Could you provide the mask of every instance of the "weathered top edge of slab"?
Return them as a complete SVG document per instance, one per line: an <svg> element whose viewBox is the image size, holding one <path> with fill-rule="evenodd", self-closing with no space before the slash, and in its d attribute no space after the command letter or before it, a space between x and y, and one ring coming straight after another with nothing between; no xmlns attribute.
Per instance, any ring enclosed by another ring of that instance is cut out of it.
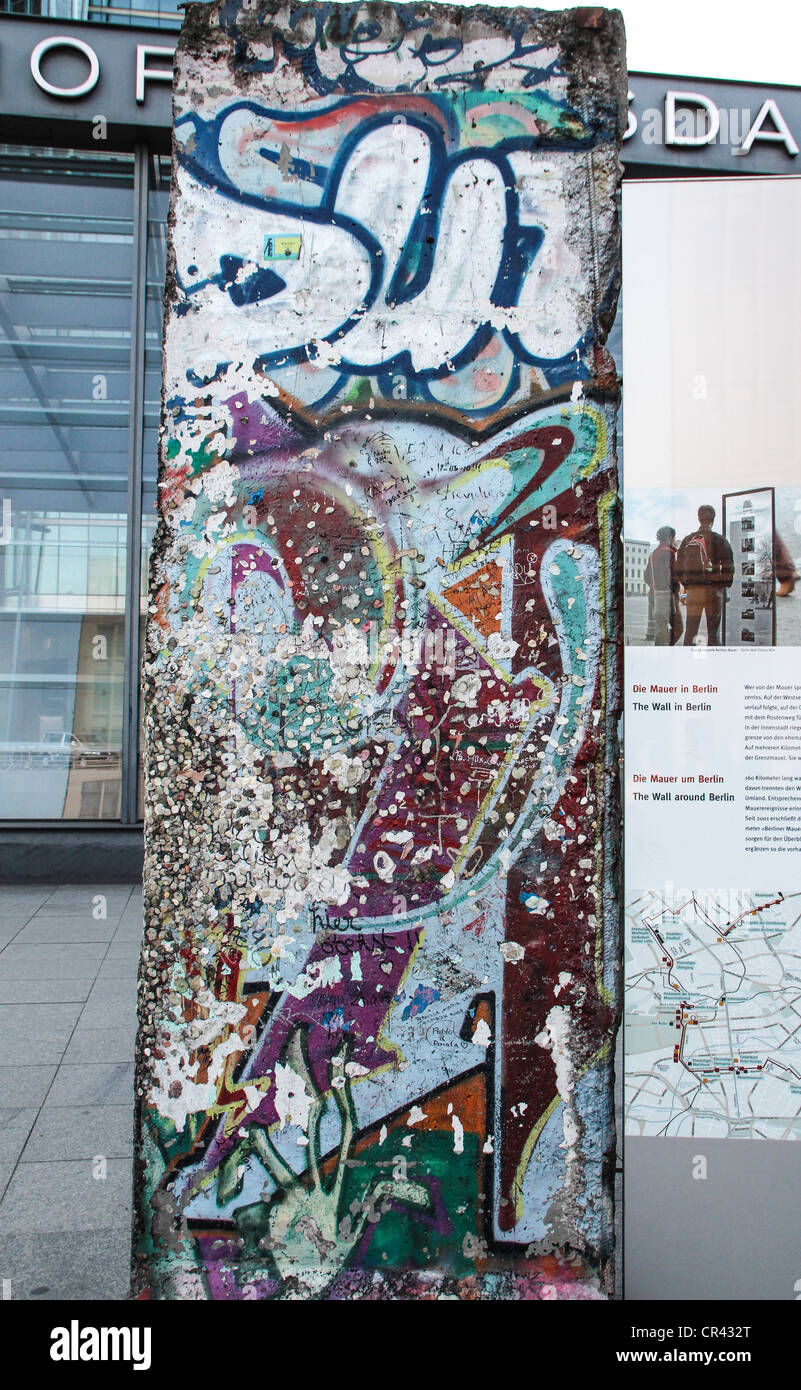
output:
<svg viewBox="0 0 801 1390"><path fill-rule="evenodd" d="M217 27L216 20L221 17L224 24L232 23L235 18L260 24L265 16L291 11L294 20L319 11L340 12L345 15L369 10L373 15L420 19L431 18L441 22L463 23L464 18L477 19L499 28L508 28L511 21L529 27L543 23L560 27L569 24L582 28L598 30L616 28L623 32L622 13L615 8L597 5L567 6L559 10L548 10L531 6L466 5L443 3L439 0L410 0L396 4L386 0L310 0L306 3L289 5L289 0L255 0L249 5L237 0L189 0L183 7L185 28L190 24L202 28Z"/></svg>
<svg viewBox="0 0 801 1390"><path fill-rule="evenodd" d="M598 102L605 108L605 123L621 139L627 120L627 81L624 22L619 10L587 6L557 11L432 3L389 4L381 0L340 3L335 0L299 5L283 0L216 0L210 3L187 3L178 45L178 64L185 57L225 58L229 49L231 69L242 79L258 71L271 71L275 62L259 51L265 44L302 70L316 45L323 52L338 47L350 57L380 51L382 38L386 36L385 53L399 52L404 35L408 35L411 53L426 37L422 32L428 24L436 28L436 40L457 39L475 44L505 37L513 41L512 65L534 47L556 47L572 95L580 92L585 113ZM452 81L433 66L437 86L492 86L490 74L499 64L474 62L471 71Z"/></svg>
<svg viewBox="0 0 801 1390"><path fill-rule="evenodd" d="M319 42L321 47L375 43L386 30L388 42L398 42L404 33L433 24L442 40L469 32L472 40L509 35L519 45L558 45L569 77L593 88L604 87L620 107L621 132L625 128L627 95L624 22L620 11L593 5L554 11L536 9L454 5L422 2L395 5L379 0L360 0L356 3L322 0L318 3L295 5L288 0L216 0L212 3L191 2L187 4L178 44L178 55L201 52L231 44L237 65L248 64L247 46L254 42L267 43L277 37L284 53L297 59ZM380 24L379 32L367 33L362 26Z"/></svg>
<svg viewBox="0 0 801 1390"><path fill-rule="evenodd" d="M248 36L263 32L283 13L294 28L313 15L323 15L329 25L341 25L335 37L341 42L350 38L364 14L391 25L431 20L444 30L479 24L494 32L523 31L533 39L553 42L570 34L585 33L611 50L617 49L622 64L625 57L625 29L620 10L599 6L582 6L553 11L535 8L477 5L467 6L426 2L393 4L382 0L357 0L354 4L340 0L322 0L318 3L290 5L289 0L253 0L253 4L243 5L240 0L190 0L184 7L184 18L178 44L179 50L211 37L218 41L221 34L237 32Z"/></svg>

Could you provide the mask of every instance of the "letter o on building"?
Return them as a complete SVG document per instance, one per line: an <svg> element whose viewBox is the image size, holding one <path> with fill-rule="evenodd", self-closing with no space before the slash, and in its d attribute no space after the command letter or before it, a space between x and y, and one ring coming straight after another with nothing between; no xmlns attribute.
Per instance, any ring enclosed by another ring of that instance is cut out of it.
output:
<svg viewBox="0 0 801 1390"><path fill-rule="evenodd" d="M39 42L31 52L30 65L32 76L39 87L53 97L77 99L92 91L98 82L100 71L99 61L93 48L87 43L77 38L66 36L52 36ZM64 48L71 49L83 55L89 61L89 72L85 80L77 86L68 88L56 86L46 80L41 71L41 60L55 48Z"/></svg>

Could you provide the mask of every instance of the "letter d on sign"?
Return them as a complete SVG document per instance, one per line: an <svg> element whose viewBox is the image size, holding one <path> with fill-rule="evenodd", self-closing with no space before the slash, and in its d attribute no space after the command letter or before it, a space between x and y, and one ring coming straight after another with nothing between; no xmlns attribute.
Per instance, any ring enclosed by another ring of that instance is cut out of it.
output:
<svg viewBox="0 0 801 1390"><path fill-rule="evenodd" d="M720 117L717 105L701 93L669 90L665 97L665 144L677 146L698 146L714 143L720 128ZM683 107L693 106L703 108L709 116L709 129L701 134L678 133L676 125L676 112L678 106Z"/></svg>

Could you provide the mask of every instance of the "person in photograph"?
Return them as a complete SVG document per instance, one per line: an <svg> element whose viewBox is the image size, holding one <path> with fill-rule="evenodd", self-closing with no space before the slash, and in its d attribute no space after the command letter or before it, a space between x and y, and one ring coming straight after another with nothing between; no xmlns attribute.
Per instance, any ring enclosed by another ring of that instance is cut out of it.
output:
<svg viewBox="0 0 801 1390"><path fill-rule="evenodd" d="M777 595L781 597L789 596L793 592L796 582L801 578L786 544L776 531L774 538L775 570L775 576L777 583Z"/></svg>
<svg viewBox="0 0 801 1390"><path fill-rule="evenodd" d="M719 631L726 593L733 581L735 569L732 549L725 537L712 529L717 511L710 505L701 505L698 510L699 528L682 539L675 562L675 575L684 587L686 596L685 645L693 645L699 629L702 616L706 617L707 645L719 645Z"/></svg>
<svg viewBox="0 0 801 1390"><path fill-rule="evenodd" d="M643 573L643 579L648 588L649 608L653 618L653 645L675 645L681 636L682 624L679 602L679 586L675 575L676 549L676 533L674 528L663 526L656 531L657 546L648 557Z"/></svg>

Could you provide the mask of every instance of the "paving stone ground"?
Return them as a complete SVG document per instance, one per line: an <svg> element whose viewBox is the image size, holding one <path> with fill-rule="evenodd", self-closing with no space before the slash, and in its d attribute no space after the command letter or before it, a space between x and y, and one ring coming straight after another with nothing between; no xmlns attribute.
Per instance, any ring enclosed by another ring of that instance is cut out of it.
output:
<svg viewBox="0 0 801 1390"><path fill-rule="evenodd" d="M101 884L90 886L8 886L0 888L0 1275L4 1296L13 1299L122 1299L128 1294L132 1168L133 1070L136 1021L136 979L142 924L141 887Z"/></svg>

